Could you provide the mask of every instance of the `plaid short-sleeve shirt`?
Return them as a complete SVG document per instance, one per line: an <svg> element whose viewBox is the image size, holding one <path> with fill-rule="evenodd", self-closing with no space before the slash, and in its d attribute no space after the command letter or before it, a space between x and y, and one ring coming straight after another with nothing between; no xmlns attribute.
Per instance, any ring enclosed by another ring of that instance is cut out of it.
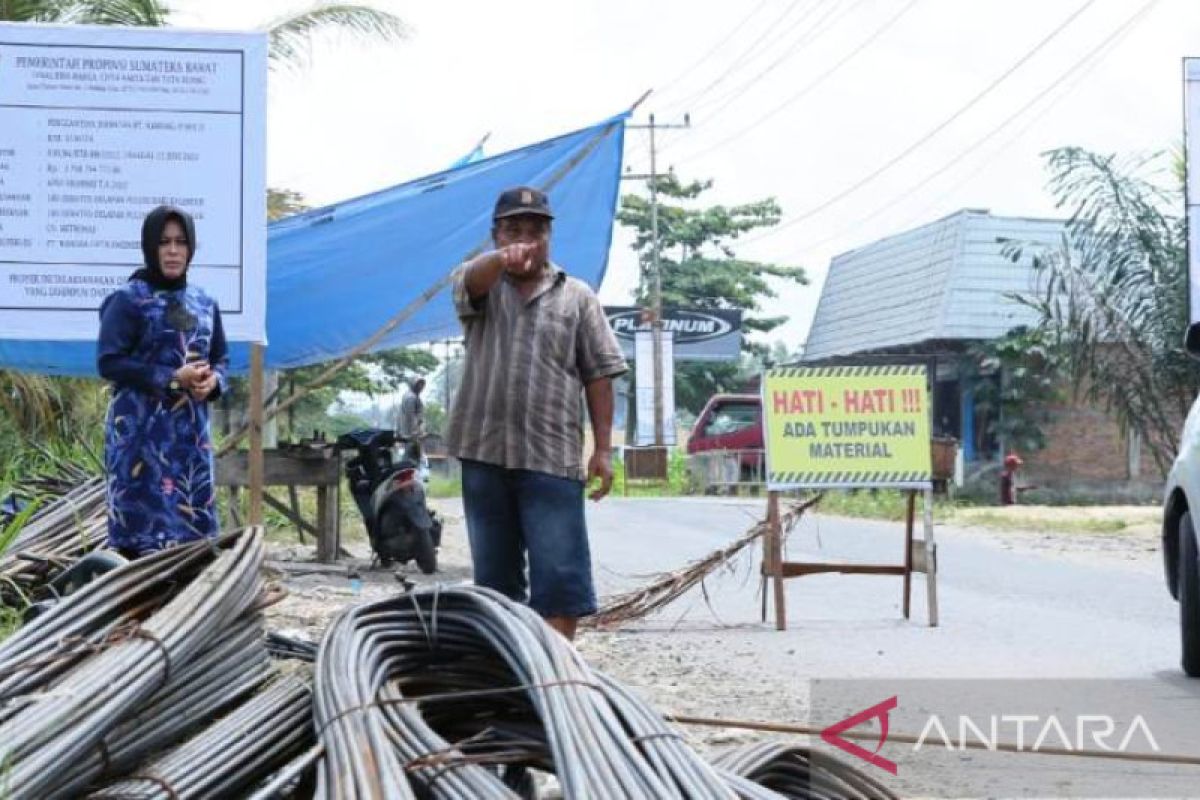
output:
<svg viewBox="0 0 1200 800"><path fill-rule="evenodd" d="M464 330L466 355L461 384L450 416L447 439L449 453L460 458L583 480L583 392L585 385L597 379L616 377L628 368L598 298L586 283L567 275L560 267L549 265L537 290L526 300L506 274L487 295L472 302L465 287L466 265L457 269L452 278L454 302Z"/></svg>

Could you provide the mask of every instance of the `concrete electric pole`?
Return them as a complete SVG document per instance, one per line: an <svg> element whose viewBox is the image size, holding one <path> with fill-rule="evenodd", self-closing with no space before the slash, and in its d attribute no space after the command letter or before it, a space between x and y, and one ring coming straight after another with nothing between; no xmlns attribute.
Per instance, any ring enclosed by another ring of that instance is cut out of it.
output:
<svg viewBox="0 0 1200 800"><path fill-rule="evenodd" d="M627 130L649 130L650 156L650 172L646 174L627 174L622 178L633 180L647 180L650 188L651 240L651 264L652 268L651 295L651 305L653 340L654 410L655 445L661 447L665 443L664 426L664 366L662 362L662 342L663 320L661 268L659 254L660 249L658 228L657 181L659 175L657 168L656 131L667 129L683 129L691 127L690 115L684 114L682 123L664 124L656 122L655 115L650 113L647 124L626 124Z"/></svg>

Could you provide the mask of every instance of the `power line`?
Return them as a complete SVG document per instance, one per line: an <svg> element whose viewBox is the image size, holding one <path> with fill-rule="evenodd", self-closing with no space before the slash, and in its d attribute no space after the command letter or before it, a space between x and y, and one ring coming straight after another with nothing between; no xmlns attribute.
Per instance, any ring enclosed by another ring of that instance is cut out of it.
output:
<svg viewBox="0 0 1200 800"><path fill-rule="evenodd" d="M815 249L841 238L862 224L871 220L893 207L897 199L910 196L947 172L1013 123L1072 77L1082 78L1106 55L1104 51L1112 48L1149 14L1159 0L1150 0L1074 63L1054 80L999 124L994 127L936 170L917 183L907 187L888 202L834 234L805 247L804 249ZM996 150L993 158L1022 136L1031 125L1020 130L1018 135ZM925 208L931 209L941 198ZM971 177L977 173L978 169L967 175ZM989 161L981 165L980 169L988 165Z"/></svg>
<svg viewBox="0 0 1200 800"><path fill-rule="evenodd" d="M672 87L676 85L684 78L690 75L694 69L704 63L737 35L767 4L768 0L762 0L727 34L695 61L662 86L658 91L659 96L669 92Z"/></svg>
<svg viewBox="0 0 1200 800"><path fill-rule="evenodd" d="M701 107L711 103L738 97L742 87L737 87L712 99L704 100L704 95L743 67L748 66L769 50L770 46L784 38L808 19L824 0L818 0L781 32L776 34L773 41L761 48L757 47L774 32L777 24L788 16L800 4L798 0L793 3L766 28L750 46L741 52L727 68L704 88L693 92L682 100L666 102L662 110L669 112L673 109L679 109L687 105L693 100L699 100ZM668 87L677 83L681 77L697 65L706 61L708 57L726 43L765 6L767 0L763 0L727 36L710 49L687 70L679 74L668 83ZM824 20L828 18L828 13L811 28L803 33L796 42L791 45L783 58L779 59L760 76L788 57L794 48L806 43ZM645 147L640 144L628 158L632 159L645 155ZM829 14L837 9L836 1L828 4ZM660 153L670 149L671 144L660 148ZM856 6L866 0L857 0ZM658 92L660 98L665 89Z"/></svg>
<svg viewBox="0 0 1200 800"><path fill-rule="evenodd" d="M914 7L919 0L911 0L904 7L872 32L863 42L804 87L768 112L742 128L717 142L693 154L683 156L679 161L686 161L698 158L724 146L729 143L738 139L753 130L759 129L762 124L772 118L819 86L846 64L870 46Z"/></svg>
<svg viewBox="0 0 1200 800"><path fill-rule="evenodd" d="M745 240L744 245L771 237L796 224L812 217L833 206L886 172L959 119L1043 49L1069 26L1098 0L1087 0L1052 30L1032 48L1019 58L966 103L944 120L878 167L852 184L816 206L757 236Z"/></svg>
<svg viewBox="0 0 1200 800"><path fill-rule="evenodd" d="M685 69L677 74L662 87L656 90L656 96L661 97L665 94L669 95L670 90L684 78L690 75L695 68L704 63L713 55L733 39L760 11L766 7L768 0L761 0L756 6L735 25L733 29ZM630 160L643 156L648 152L644 143L639 142L632 153L627 152L625 158ZM673 107L678 104L667 103L667 108Z"/></svg>
<svg viewBox="0 0 1200 800"><path fill-rule="evenodd" d="M795 9L802 5L802 0L795 0L787 6L784 12L774 19L763 31L729 66L704 88L692 94L677 102L669 104L665 111L691 105L718 86L726 79L740 68L750 54L755 52L759 45L769 36L778 29L778 25ZM816 8L821 0L815 0L804 16Z"/></svg>
<svg viewBox="0 0 1200 800"><path fill-rule="evenodd" d="M1054 100L1060 100L1074 90L1082 79L1101 61L1114 49L1149 13L1159 0L1152 0L1119 27L1046 89L1020 109L995 130L998 132L1027 111L1071 77L1071 81ZM995 158L1023 136L1041 120L1035 115L1027 125L1020 128L1015 135L1007 140L975 168L969 172L932 203L927 205L916 215L910 216L907 225L923 217L931 209L993 162ZM922 187L935 178L943 174L991 137L990 134L979 139L965 152L919 184L907 190L905 195Z"/></svg>
<svg viewBox="0 0 1200 800"><path fill-rule="evenodd" d="M764 69L740 85L729 87L723 94L701 99L696 106L697 110L704 110L708 105L721 104L718 110L706 115L706 119L714 117L732 102L743 96L746 90L755 84L785 61L801 52L800 48L808 44L818 33L822 33L866 0L857 1L843 8L832 24L825 24L840 11L836 4L829 4L825 13L787 45L782 53ZM807 20L807 16L794 24L776 40L782 39L798 27L800 23ZM765 54L768 48L764 48L761 52Z"/></svg>

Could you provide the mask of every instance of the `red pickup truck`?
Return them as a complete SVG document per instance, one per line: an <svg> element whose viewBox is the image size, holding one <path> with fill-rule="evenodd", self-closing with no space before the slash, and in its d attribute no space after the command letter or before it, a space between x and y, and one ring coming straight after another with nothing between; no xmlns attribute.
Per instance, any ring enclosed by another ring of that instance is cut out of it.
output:
<svg viewBox="0 0 1200 800"><path fill-rule="evenodd" d="M690 455L707 451L740 451L741 480L761 479L764 446L761 413L761 400L758 395L742 394L718 394L710 398L697 420L688 440L687 451Z"/></svg>

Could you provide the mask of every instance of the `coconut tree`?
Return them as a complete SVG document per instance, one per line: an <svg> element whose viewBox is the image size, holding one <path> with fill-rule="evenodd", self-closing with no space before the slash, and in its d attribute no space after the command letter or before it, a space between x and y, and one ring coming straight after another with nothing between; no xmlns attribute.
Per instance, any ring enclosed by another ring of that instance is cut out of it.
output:
<svg viewBox="0 0 1200 800"><path fill-rule="evenodd" d="M398 16L365 5L327 2L317 2L306 9L285 15L260 26L269 36L269 57L273 66L296 67L306 65L314 36L326 33L340 33L365 41L387 43L400 41L408 35L408 28ZM146 27L169 26L172 11L168 3L157 0L0 0L0 21L142 26Z"/></svg>
<svg viewBox="0 0 1200 800"><path fill-rule="evenodd" d="M145 26L162 26L168 24L169 8L156 0L0 0L0 21Z"/></svg>
<svg viewBox="0 0 1200 800"><path fill-rule="evenodd" d="M1188 319L1185 224L1177 209L1182 208L1179 172L1168 154L1125 158L1069 147L1048 152L1049 186L1060 208L1070 214L1061 246L1042 250L1034 247L1034 263L1042 279L1042 293L1021 299L1039 312L1041 329L1058 350L1077 392L1112 409L1124 430L1136 432L1147 445L1159 469L1165 471L1173 458L1178 428L1200 386L1200 377L1182 348ZM1019 258L1023 247L1016 246L1011 255Z"/></svg>
<svg viewBox="0 0 1200 800"><path fill-rule="evenodd" d="M311 44L315 35L333 33L350 36L358 40L392 43L406 39L410 30L398 16L363 5L320 2L305 10L280 17L263 26L269 35L268 53L272 66L296 67L308 64Z"/></svg>

